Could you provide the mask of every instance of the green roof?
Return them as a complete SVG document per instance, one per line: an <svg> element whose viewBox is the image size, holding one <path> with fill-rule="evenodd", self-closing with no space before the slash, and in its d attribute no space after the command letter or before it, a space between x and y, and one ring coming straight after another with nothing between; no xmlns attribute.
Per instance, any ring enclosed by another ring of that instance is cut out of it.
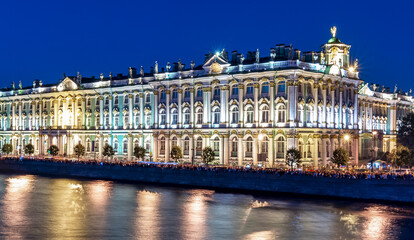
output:
<svg viewBox="0 0 414 240"><path fill-rule="evenodd" d="M335 43L342 43L338 38L334 37L331 37L333 38L329 39L328 43L330 44Z"/></svg>

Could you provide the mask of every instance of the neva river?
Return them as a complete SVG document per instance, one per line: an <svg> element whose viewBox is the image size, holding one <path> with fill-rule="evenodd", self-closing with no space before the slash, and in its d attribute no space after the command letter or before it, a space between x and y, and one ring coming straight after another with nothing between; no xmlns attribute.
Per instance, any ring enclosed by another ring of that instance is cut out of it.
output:
<svg viewBox="0 0 414 240"><path fill-rule="evenodd" d="M211 190L206 190L153 186L95 180L83 180L48 178L30 175L12 175L0 174L0 239L216 239L401 239L414 239L414 207L327 200L315 200L285 197L270 197L216 192Z"/></svg>

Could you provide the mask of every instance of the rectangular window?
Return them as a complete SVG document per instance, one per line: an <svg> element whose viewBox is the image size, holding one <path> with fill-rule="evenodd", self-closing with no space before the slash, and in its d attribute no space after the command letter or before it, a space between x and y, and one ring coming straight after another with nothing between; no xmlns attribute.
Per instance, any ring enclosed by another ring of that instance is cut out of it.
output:
<svg viewBox="0 0 414 240"><path fill-rule="evenodd" d="M190 98L190 92L187 88L187 90L185 90L185 94L184 97L186 98Z"/></svg>
<svg viewBox="0 0 414 240"><path fill-rule="evenodd" d="M232 94L233 96L237 96L238 94L238 90L239 92L238 86L234 86L232 89Z"/></svg>
<svg viewBox="0 0 414 240"><path fill-rule="evenodd" d="M246 94L253 94L253 86L248 86L246 92Z"/></svg>
<svg viewBox="0 0 414 240"><path fill-rule="evenodd" d="M270 93L269 92L269 85L263 85L262 88L262 94Z"/></svg>
<svg viewBox="0 0 414 240"><path fill-rule="evenodd" d="M201 88L197 90L197 97L199 97L199 98L203 97L203 91Z"/></svg>

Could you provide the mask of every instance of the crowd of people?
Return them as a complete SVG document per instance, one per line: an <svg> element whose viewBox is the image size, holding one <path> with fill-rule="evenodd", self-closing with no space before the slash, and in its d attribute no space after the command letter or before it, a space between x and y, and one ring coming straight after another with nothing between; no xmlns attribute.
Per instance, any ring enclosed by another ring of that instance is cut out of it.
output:
<svg viewBox="0 0 414 240"><path fill-rule="evenodd" d="M275 168L228 166L215 165L197 164L184 164L170 163L148 162L135 161L131 162L115 160L85 160L81 159L77 160L60 158L56 159L36 158L27 158L3 157L2 159L21 161L38 161L47 162L51 161L55 162L75 164L95 165L130 166L146 168L156 168L180 170L207 171L216 172L229 172L248 173L271 174L276 174L280 176L287 176L291 175L297 176L322 177L348 179L399 179L414 180L414 174L411 172L401 172L391 171L387 172L381 171L375 171L373 172L368 170L360 171L354 169L348 170L344 169L340 170L320 169L319 170L313 169L291 169Z"/></svg>

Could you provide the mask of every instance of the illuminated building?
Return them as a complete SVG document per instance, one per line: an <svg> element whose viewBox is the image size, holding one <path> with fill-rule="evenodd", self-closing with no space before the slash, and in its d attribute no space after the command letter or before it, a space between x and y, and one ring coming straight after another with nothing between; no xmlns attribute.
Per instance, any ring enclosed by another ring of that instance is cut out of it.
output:
<svg viewBox="0 0 414 240"><path fill-rule="evenodd" d="M161 161L170 161L169 153L173 145L179 145L183 150L185 162L200 161L202 148L210 145L216 153L218 163L231 165L260 164L268 166L278 166L283 164L286 150L293 147L302 151L304 165L320 167L327 164L334 150L339 146L344 147L350 152L352 164L357 164L357 160L371 155L373 131L378 131L378 152L391 150L395 145L398 122L413 109L413 99L410 94L364 83L359 77L357 60L350 63L350 46L341 42L336 36L336 27L331 29L332 37L319 52L303 52L282 44L270 49L270 56L263 57L259 51L249 52L245 56L233 50L230 60L226 51L207 54L203 65L196 66L193 61L188 68L180 61L159 70L157 61L148 74L141 68L139 72L134 68L129 68L127 77L122 74L87 78L81 76L65 77L57 84L42 85L42 81L36 80L31 87L13 86L0 92L1 132L1 144L11 141L17 154L29 141L34 144L36 154L46 154L48 147L53 144L59 147L61 155L72 155L74 145L79 142L86 146L87 158L101 158L103 145L110 144L115 148L117 159L133 160L133 146L144 146L147 150L147 157Z"/></svg>

